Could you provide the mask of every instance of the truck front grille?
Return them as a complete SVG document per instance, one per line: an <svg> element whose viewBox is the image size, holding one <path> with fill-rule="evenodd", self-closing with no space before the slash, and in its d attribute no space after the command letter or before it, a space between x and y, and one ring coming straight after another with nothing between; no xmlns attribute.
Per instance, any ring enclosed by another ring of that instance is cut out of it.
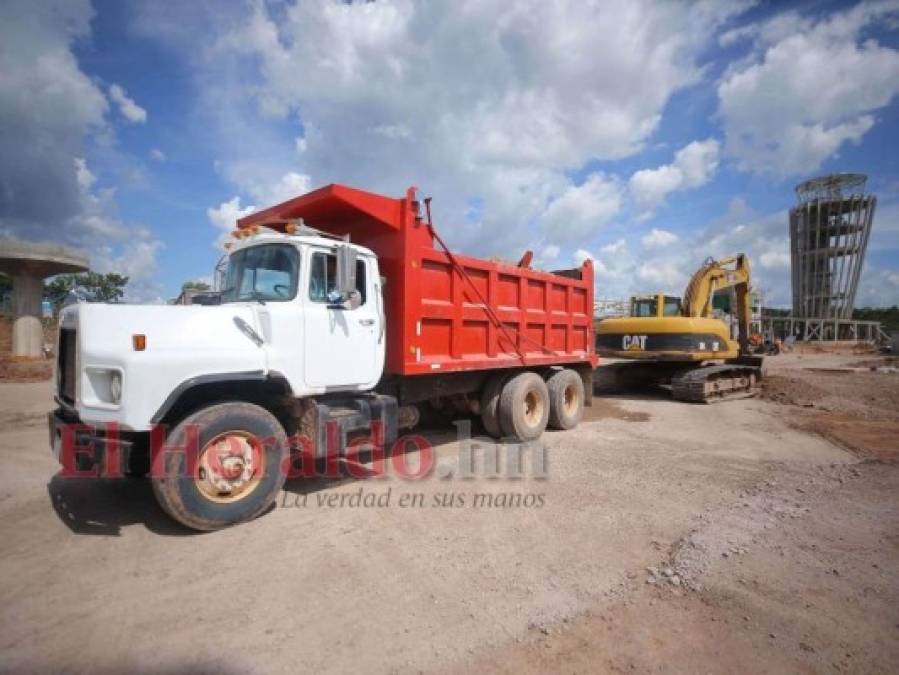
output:
<svg viewBox="0 0 899 675"><path fill-rule="evenodd" d="M58 376L58 394L62 400L74 406L75 401L76 355L76 330L68 328L60 328L59 344L57 360Z"/></svg>

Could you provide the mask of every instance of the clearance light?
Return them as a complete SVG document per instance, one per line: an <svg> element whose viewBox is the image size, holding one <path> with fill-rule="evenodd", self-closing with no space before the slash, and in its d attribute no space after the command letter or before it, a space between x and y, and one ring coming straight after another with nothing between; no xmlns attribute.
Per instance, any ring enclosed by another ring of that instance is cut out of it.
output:
<svg viewBox="0 0 899 675"><path fill-rule="evenodd" d="M146 336L143 334L134 334L132 337L133 350L138 351L144 351L146 348Z"/></svg>

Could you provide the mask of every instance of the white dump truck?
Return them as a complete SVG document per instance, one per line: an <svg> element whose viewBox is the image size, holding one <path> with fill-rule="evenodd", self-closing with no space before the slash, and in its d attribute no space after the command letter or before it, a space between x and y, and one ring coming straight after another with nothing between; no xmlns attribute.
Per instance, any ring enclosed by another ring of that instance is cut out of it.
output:
<svg viewBox="0 0 899 675"><path fill-rule="evenodd" d="M304 452L316 458L343 451L354 434L378 432L379 440L389 449L401 429L418 423L418 406L450 406L479 415L488 434L525 441L537 438L545 428L568 429L576 425L590 399L593 366L593 274L589 260L577 269L546 272L531 269L527 255L517 265L454 255L442 245L412 188L399 200L332 184L239 221L221 292L206 299L212 303L177 306L78 304L63 308L59 321L56 407L49 418L51 446L69 470L150 474L155 494L166 512L189 528L211 530L256 517L271 505L283 485L292 453Z"/></svg>

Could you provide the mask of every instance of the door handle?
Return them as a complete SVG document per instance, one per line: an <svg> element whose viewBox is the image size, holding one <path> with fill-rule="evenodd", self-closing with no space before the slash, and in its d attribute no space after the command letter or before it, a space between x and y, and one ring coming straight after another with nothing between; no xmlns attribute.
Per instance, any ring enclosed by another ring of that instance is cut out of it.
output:
<svg viewBox="0 0 899 675"><path fill-rule="evenodd" d="M370 326L374 325L375 321L375 320L370 318L368 319L361 319L360 318L359 323L364 326Z"/></svg>

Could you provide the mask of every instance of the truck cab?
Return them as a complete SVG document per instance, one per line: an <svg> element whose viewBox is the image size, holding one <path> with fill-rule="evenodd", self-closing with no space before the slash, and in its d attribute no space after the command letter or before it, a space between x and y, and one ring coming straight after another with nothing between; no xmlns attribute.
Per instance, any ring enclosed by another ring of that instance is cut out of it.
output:
<svg viewBox="0 0 899 675"><path fill-rule="evenodd" d="M232 247L220 297L221 306L243 304L253 308L266 360L266 369L283 375L295 395L302 396L327 392L371 390L382 376L385 356L383 302L377 257L368 249L311 232L294 234L268 233L264 231L238 240ZM341 257L350 267L352 289L349 293L339 290L338 262Z"/></svg>

